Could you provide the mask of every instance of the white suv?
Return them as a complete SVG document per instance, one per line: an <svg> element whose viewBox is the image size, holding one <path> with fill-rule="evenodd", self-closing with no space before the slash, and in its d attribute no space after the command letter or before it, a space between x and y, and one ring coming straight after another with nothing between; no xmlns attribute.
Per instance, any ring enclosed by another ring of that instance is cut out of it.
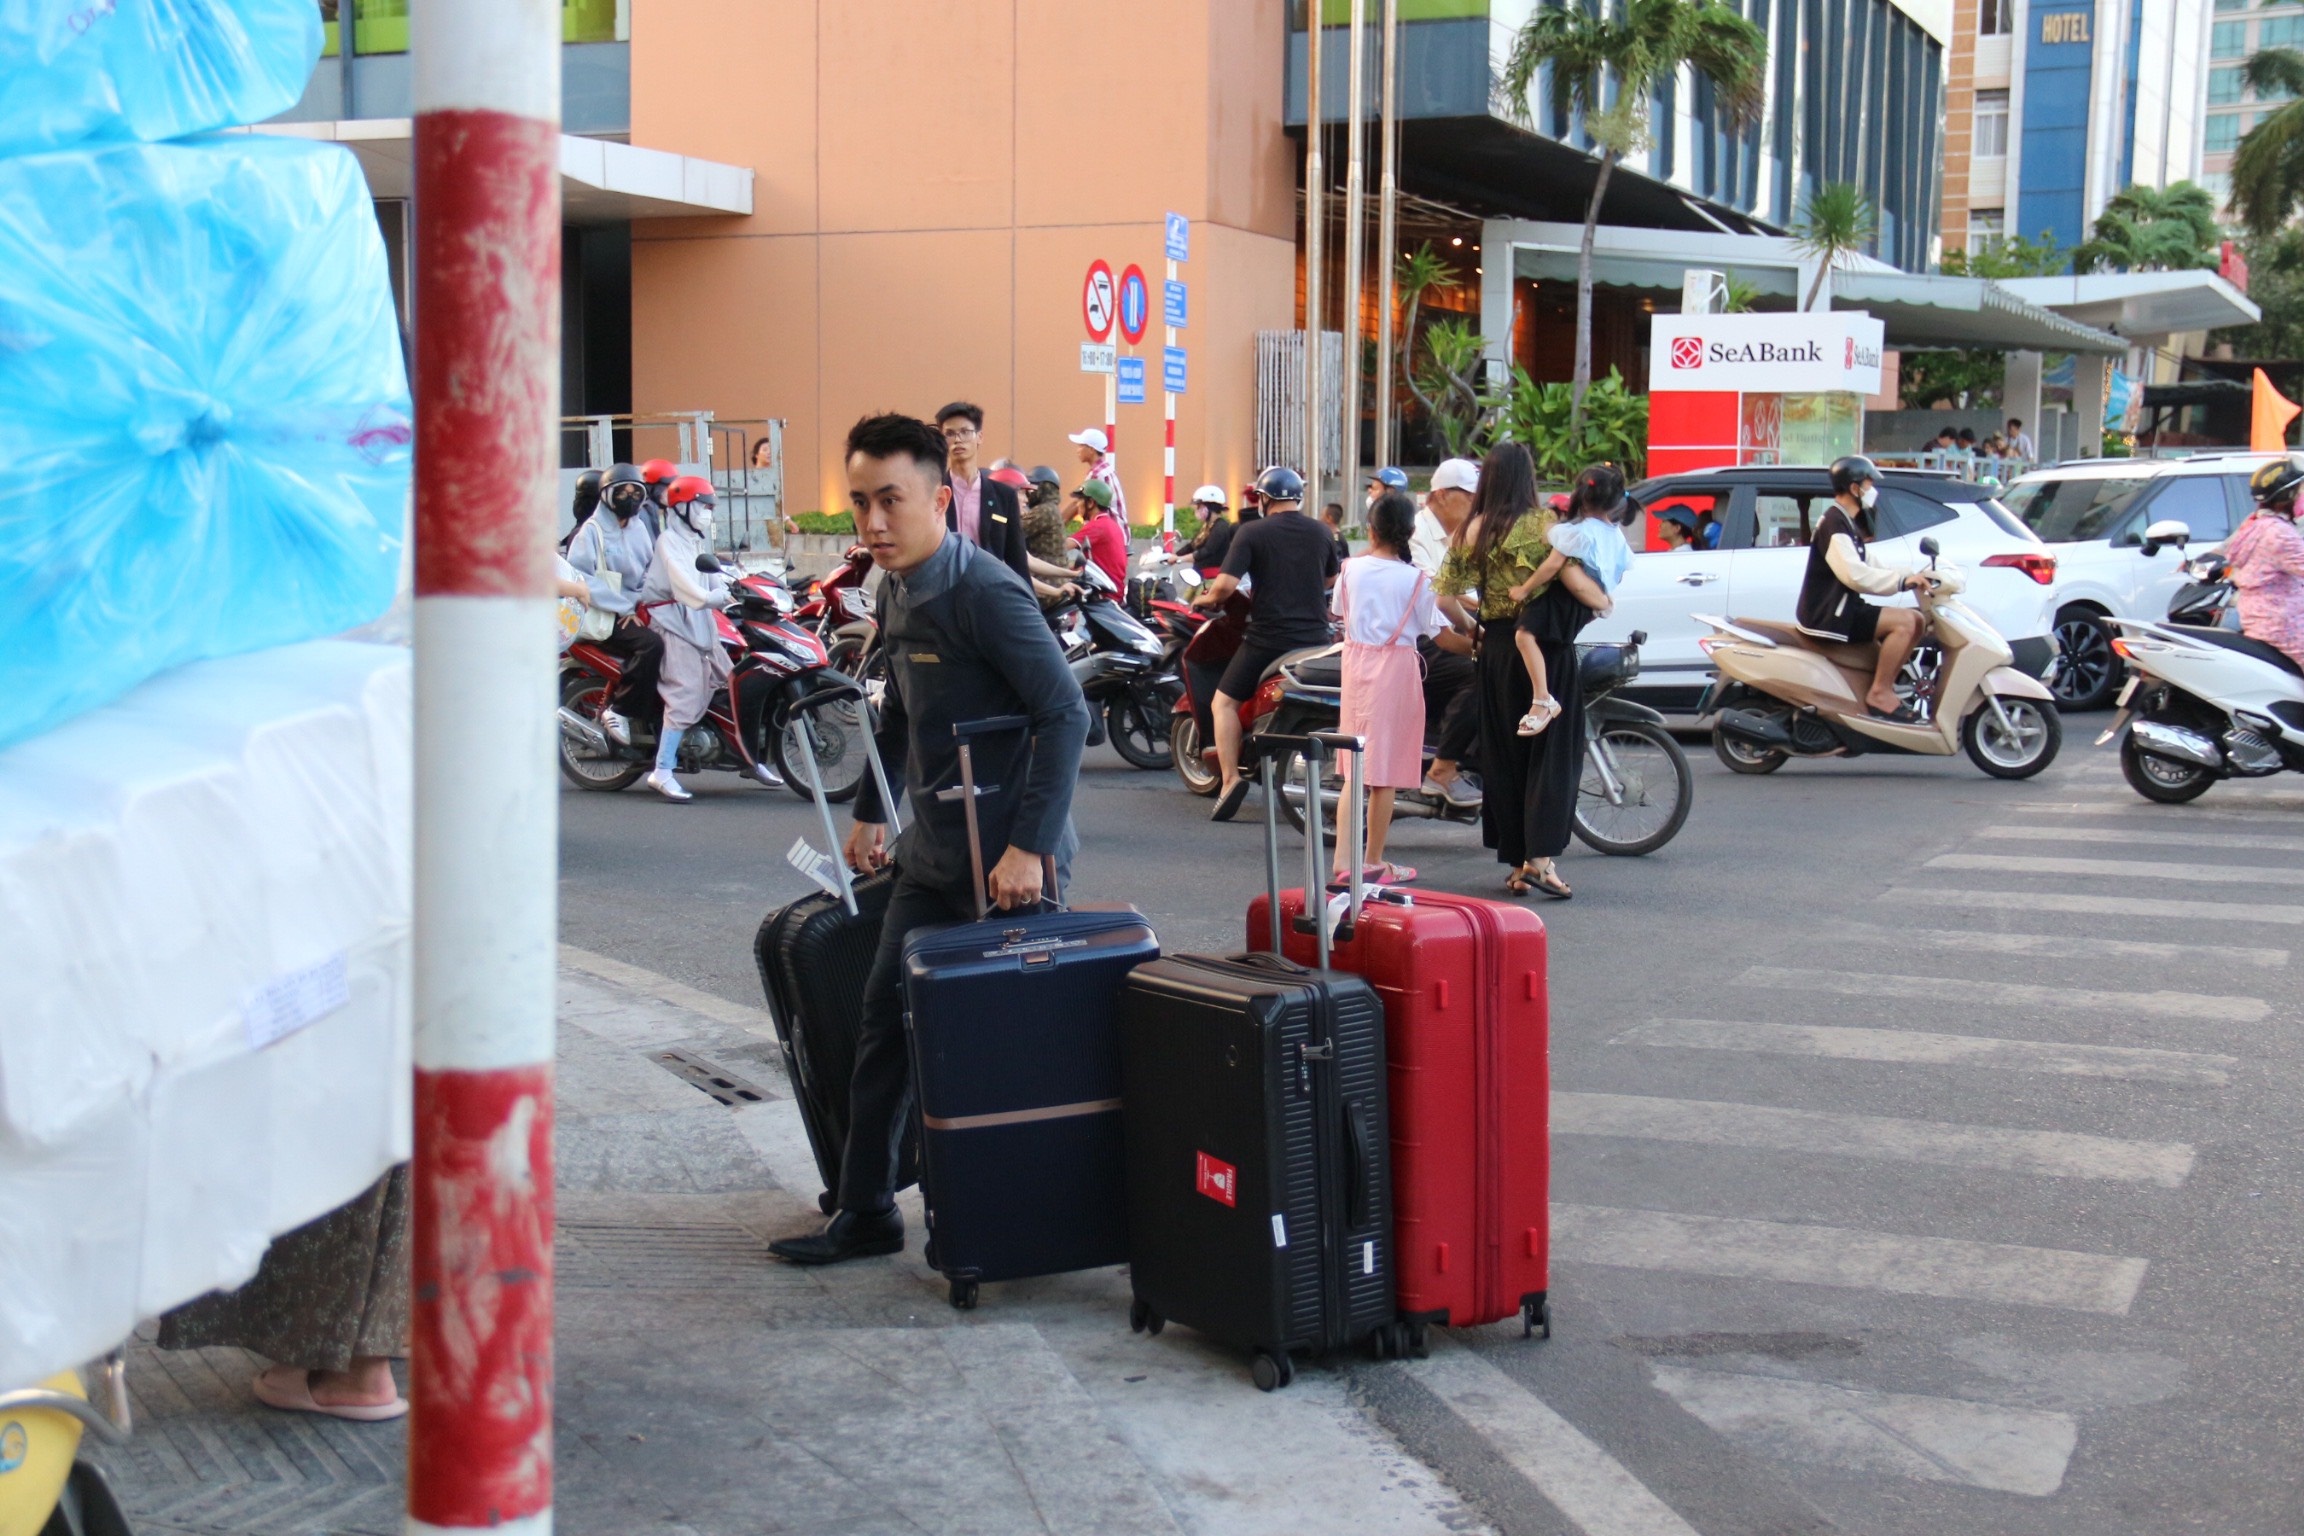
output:
<svg viewBox="0 0 2304 1536"><path fill-rule="evenodd" d="M1640 553L1615 594L1613 613L1590 624L1579 638L1588 643L1620 641L1635 629L1647 632L1639 676L1622 691L1668 715L1689 716L1705 692L1713 669L1695 642L1712 631L1693 616L1701 612L1791 622L1807 567L1815 522L1832 498L1827 468L1746 466L1679 473L1643 481L1629 493L1643 514L1625 534ZM1935 537L1943 559L1959 566L1967 576L1966 600L2011 643L2017 666L2035 677L2045 672L2056 655L2051 633L2056 567L2048 549L1981 486L1930 472L1884 470L1871 548L1883 563L1921 567L1920 538ZM1653 548L1652 520L1668 510L1689 513L1706 531L1705 546L1672 552ZM1909 596L1887 601L1909 607Z"/></svg>
<svg viewBox="0 0 2304 1536"><path fill-rule="evenodd" d="M2088 709L2108 704L2123 674L2101 620L2108 617L2163 620L2173 594L2184 580L2178 567L2185 554L2219 543L2252 508L2247 486L2251 472L2274 455L2239 452L2208 454L2180 460L2117 459L2076 461L2022 475L2002 495L2002 501L2045 543L2057 559L2055 634L2062 661L2053 687L2063 709ZM2183 552L2144 538L2147 528L2171 521L2185 524L2189 537Z"/></svg>

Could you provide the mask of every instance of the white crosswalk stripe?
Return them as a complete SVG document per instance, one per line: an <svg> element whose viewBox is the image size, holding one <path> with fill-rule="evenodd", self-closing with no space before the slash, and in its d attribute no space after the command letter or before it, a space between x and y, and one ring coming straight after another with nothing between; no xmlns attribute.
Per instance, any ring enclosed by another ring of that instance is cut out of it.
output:
<svg viewBox="0 0 2304 1536"><path fill-rule="evenodd" d="M2064 825L1995 825L1978 829L1974 835L1987 839L2095 843L2130 845L2178 846L2202 850L2219 849L2304 852L2304 838L2269 835L2088 827Z"/></svg>
<svg viewBox="0 0 2304 1536"><path fill-rule="evenodd" d="M2068 875L2131 880L2139 882L2170 881L2197 883L2304 886L2304 869L2269 866L1993 855L1947 854L1931 857L1925 867L1969 871L1989 871L2019 875Z"/></svg>
<svg viewBox="0 0 2304 1536"><path fill-rule="evenodd" d="M2042 814L2117 819L2146 824L2196 826L2203 822L2234 822L2260 825L2281 825L2278 807L2259 809L2234 808L2214 802L2173 806L2161 805L2130 794L2079 801L2022 803L2021 810L2026 815Z"/></svg>
<svg viewBox="0 0 2304 1536"><path fill-rule="evenodd" d="M2153 1049L2072 1044L1891 1029L1661 1018L1628 1030L1611 1043L1818 1057L1903 1064L1986 1068L2008 1071L2215 1086L2224 1086L2238 1060L2228 1056Z"/></svg>
<svg viewBox="0 0 2304 1536"><path fill-rule="evenodd" d="M2141 1258L1793 1223L1557 1203L1553 1207L1555 1250L1562 1261L1733 1278L1860 1288L1939 1298L2126 1315L2149 1267Z"/></svg>
<svg viewBox="0 0 2304 1536"><path fill-rule="evenodd" d="M1827 1155L2179 1187L2192 1169L2195 1150L2184 1144L2125 1140L2100 1136L1793 1109L1737 1103L1644 1096L1555 1092L1551 1103L1554 1134L1622 1137Z"/></svg>
<svg viewBox="0 0 2304 1536"><path fill-rule="evenodd" d="M1870 997L1929 1001L1945 1005L1990 1008L2024 1007L2042 1010L2144 1014L2168 1018L2224 1022L2257 1022L2268 1016L2269 1006L2263 999L2169 991L2124 992L1944 977L1889 975L1753 965L1734 979L1736 985Z"/></svg>
<svg viewBox="0 0 2304 1536"><path fill-rule="evenodd" d="M1657 1365L1650 1370L1658 1385L1685 1409L1724 1436L1762 1454L1917 1480L1952 1483L1998 1492L2043 1497L2058 1491L2077 1443L2078 1424L2070 1414L1930 1396L1877 1392L1799 1380Z"/></svg>
<svg viewBox="0 0 2304 1536"><path fill-rule="evenodd" d="M2088 915L2253 923L2289 926L2304 925L2304 905L2264 904L2082 894L1999 891L1900 885L1876 895L1874 902L1941 906L1980 910L2058 912Z"/></svg>
<svg viewBox="0 0 2304 1536"><path fill-rule="evenodd" d="M2061 958L2100 958L2170 961L2189 960L2272 969L2287 966L2290 952L2282 949L2205 945L2066 935L1896 927L1835 920L1829 927L1834 935L1848 934L1882 946L1899 945L1961 952L2051 956Z"/></svg>
<svg viewBox="0 0 2304 1536"><path fill-rule="evenodd" d="M1694 1529L1600 1446L1501 1371L1461 1346L1442 1340L1429 1358L1410 1367L1415 1379L1472 1426L1488 1445L1587 1536L1698 1536Z"/></svg>

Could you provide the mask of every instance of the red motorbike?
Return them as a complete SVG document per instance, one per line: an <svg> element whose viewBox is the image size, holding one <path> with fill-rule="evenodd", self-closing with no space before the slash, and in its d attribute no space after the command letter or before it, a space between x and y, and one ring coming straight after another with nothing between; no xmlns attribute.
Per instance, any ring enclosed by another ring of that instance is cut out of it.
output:
<svg viewBox="0 0 2304 1536"><path fill-rule="evenodd" d="M734 663L729 684L717 692L704 719L688 731L681 744L677 771L727 770L811 798L803 755L812 739L818 779L830 801L851 799L869 768L867 713L859 685L833 667L824 640L797 619L791 596L771 574L747 573L733 577L728 608L716 615L719 634ZM579 639L563 658L559 715L561 771L574 785L589 790L618 791L638 781L654 763L657 724L634 717L630 746L609 738L598 720L623 673L623 659ZM827 691L849 696L815 708L811 731L803 733L791 720L793 705ZM718 562L708 555L698 557L699 570L719 570Z"/></svg>
<svg viewBox="0 0 2304 1536"><path fill-rule="evenodd" d="M1173 763L1186 788L1196 795L1214 796L1221 782L1213 731L1213 704L1224 669L1242 644L1251 604L1248 594L1235 592L1221 606L1194 610L1197 625L1183 644L1176 669L1185 687L1171 714L1170 741ZM1281 729L1306 703L1299 698L1297 710L1289 707L1291 690L1304 695L1307 685L1321 693L1318 704L1331 714L1342 683L1334 645L1288 653L1266 671L1253 695L1238 706L1243 739L1266 727ZM1309 685L1298 677L1309 665Z"/></svg>

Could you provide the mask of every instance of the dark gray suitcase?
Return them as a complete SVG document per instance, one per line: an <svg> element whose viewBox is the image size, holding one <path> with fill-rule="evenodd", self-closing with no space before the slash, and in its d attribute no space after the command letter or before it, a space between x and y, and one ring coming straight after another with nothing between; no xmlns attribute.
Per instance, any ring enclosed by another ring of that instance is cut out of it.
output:
<svg viewBox="0 0 2304 1536"><path fill-rule="evenodd" d="M947 1280L954 1307L974 1307L980 1283L1121 1264L1127 1260L1119 1056L1113 1008L1128 972L1160 951L1151 927L1132 908L985 913L970 736L1026 727L1020 716L961 726L960 762L980 921L917 930L905 940L903 972L921 1138L921 1179L929 1235L926 1258Z"/></svg>
<svg viewBox="0 0 2304 1536"><path fill-rule="evenodd" d="M1136 968L1119 1003L1134 1329L1156 1333L1170 1320L1254 1353L1253 1380L1267 1392L1293 1380L1292 1356L1365 1343L1381 1354L1395 1348L1395 1303L1384 1015L1380 999L1365 979L1327 969L1328 932L1319 924L1319 968L1305 968L1273 953L1164 957ZM1269 911L1278 922L1278 857L1272 758L1264 758ZM1323 848L1317 796L1308 802L1307 889L1320 890Z"/></svg>
<svg viewBox="0 0 2304 1536"><path fill-rule="evenodd" d="M754 956L794 1097L825 1185L817 1203L826 1214L833 1212L849 1126L850 1089L860 1028L863 987L879 942L894 875L884 872L857 880L839 866L840 895L816 892L767 914L756 934ZM813 709L849 695L832 689L795 708L792 715L807 744L802 760L836 867L841 852L830 808L814 775L814 745L807 717ZM898 1189L918 1182L918 1127L908 1125L899 1157ZM899 816L866 719L866 747L892 823Z"/></svg>

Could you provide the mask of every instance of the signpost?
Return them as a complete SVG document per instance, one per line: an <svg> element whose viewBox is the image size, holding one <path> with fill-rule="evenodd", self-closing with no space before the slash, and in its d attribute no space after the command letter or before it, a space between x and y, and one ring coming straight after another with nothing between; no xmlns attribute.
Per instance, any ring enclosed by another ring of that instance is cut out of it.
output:
<svg viewBox="0 0 2304 1536"><path fill-rule="evenodd" d="M1092 261L1085 276L1082 299L1083 317L1089 340L1081 350L1081 371L1102 373L1106 376L1104 426L1108 451L1116 445L1115 348L1109 344L1117 314L1119 293L1110 265L1100 258Z"/></svg>
<svg viewBox="0 0 2304 1536"><path fill-rule="evenodd" d="M1185 215L1169 212L1164 219L1164 253L1165 257L1163 377L1164 449L1163 533L1174 533L1175 431L1176 396L1184 391L1184 353L1177 345L1177 331L1186 325L1188 309L1187 289L1179 274L1179 264L1189 259L1190 221Z"/></svg>
<svg viewBox="0 0 2304 1536"><path fill-rule="evenodd" d="M1146 364L1143 358L1129 357L1117 359L1117 397L1120 404L1146 404Z"/></svg>
<svg viewBox="0 0 2304 1536"><path fill-rule="evenodd" d="M1125 340L1132 345L1142 341L1149 319L1148 287L1144 274L1138 266L1130 264L1120 278L1119 303L1119 324Z"/></svg>

